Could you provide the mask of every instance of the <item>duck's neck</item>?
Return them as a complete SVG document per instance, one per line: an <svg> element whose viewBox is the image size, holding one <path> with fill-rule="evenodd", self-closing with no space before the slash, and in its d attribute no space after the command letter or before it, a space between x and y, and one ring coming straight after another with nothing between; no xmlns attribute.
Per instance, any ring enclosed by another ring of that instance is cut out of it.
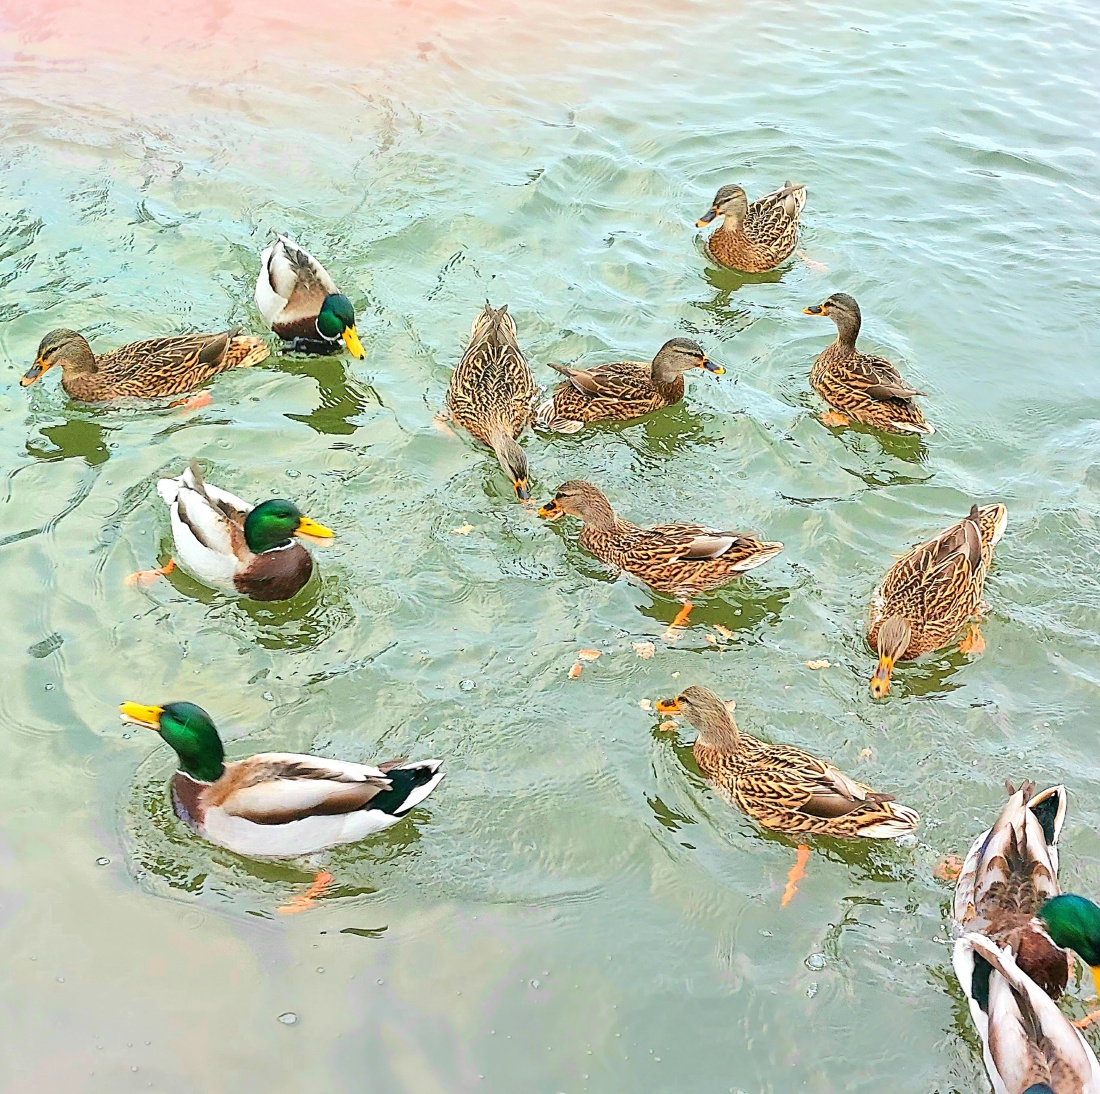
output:
<svg viewBox="0 0 1100 1094"><path fill-rule="evenodd" d="M698 740L704 747L722 753L733 754L738 751L741 739L740 734L732 717L727 713L724 718L720 718L716 715L705 724L698 732Z"/></svg>
<svg viewBox="0 0 1100 1094"><path fill-rule="evenodd" d="M861 326L861 319L857 316L849 314L834 315L834 320L837 326L838 332L836 341L838 345L846 349L854 349Z"/></svg>
<svg viewBox="0 0 1100 1094"><path fill-rule="evenodd" d="M605 497L600 496L588 499L583 512L579 515L588 529L595 531L607 531L613 529L618 523L616 515L610 503Z"/></svg>

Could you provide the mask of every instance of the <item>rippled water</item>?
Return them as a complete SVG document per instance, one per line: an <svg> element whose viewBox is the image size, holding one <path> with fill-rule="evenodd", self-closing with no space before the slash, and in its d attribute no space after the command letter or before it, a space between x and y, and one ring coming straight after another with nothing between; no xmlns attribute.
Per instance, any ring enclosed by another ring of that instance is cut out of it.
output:
<svg viewBox="0 0 1100 1094"><path fill-rule="evenodd" d="M989 1089L949 966L946 888L931 875L941 854L962 851L1003 800L1003 778L1066 781L1072 798L1062 863L1067 887L1100 891L1100 809L1095 805L1100 481L1095 315L1100 239L1095 135L1097 17L1078 2L658 3L399 4L313 14L282 5L82 6L0 11L0 347L8 378L0 391L0 573L7 618L0 754L1 1067L9 1091L404 1091L972 1092ZM608 574L576 546L576 527L543 525L517 505L490 455L431 428L472 317L486 299L510 305L540 383L549 360L644 358L675 333L697 337L728 370L724 380L693 374L684 405L640 423L525 441L541 497L575 475L590 475L633 520L688 518L760 530L787 550L750 579L701 603L688 636L642 661L631 644L657 637L678 606ZM115 717L121 699L198 701L215 715L232 752L310 748L351 759L443 755L449 776L424 809L380 838L330 855L336 885L308 915L274 914L311 879L316 863L257 864L200 844L178 827L165 800L170 754ZM258 324L251 298L259 249L284 229L322 257L358 307L368 360L281 358L217 379L204 411L101 411L69 404L53 376L25 392L17 384L45 330L64 324L104 346L179 330ZM744 729L808 746L922 811L916 847L818 844L794 903L778 907L794 845L759 831L708 790L690 756L690 731L663 735L639 704L697 681L735 699ZM171 550L153 482L196 455L243 497L287 494L340 535L308 589L290 605L246 606L180 576L137 593L122 578ZM895 554L964 513L972 499L1005 501L1011 518L988 585L987 653L970 664L953 652L903 668L887 702L872 702L861 632L870 591ZM865 344L900 362L940 430L926 445L822 428L806 373L833 328L800 312L836 289L854 294L865 311ZM804 262L757 278L706 268L692 224L722 182L763 192L789 176L808 183ZM582 646L604 651L575 681L566 675Z"/></svg>

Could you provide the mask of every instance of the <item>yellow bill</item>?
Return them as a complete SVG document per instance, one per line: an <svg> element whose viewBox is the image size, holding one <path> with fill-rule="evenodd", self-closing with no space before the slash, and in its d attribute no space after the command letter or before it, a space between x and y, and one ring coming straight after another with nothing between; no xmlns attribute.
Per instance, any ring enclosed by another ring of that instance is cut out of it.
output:
<svg viewBox="0 0 1100 1094"><path fill-rule="evenodd" d="M125 702L120 705L119 710L122 721L131 724L158 731L160 726L160 718L164 708L157 706L147 706L132 702Z"/></svg>
<svg viewBox="0 0 1100 1094"><path fill-rule="evenodd" d="M360 341L355 327L352 326L345 329L342 334L343 340L349 352L356 358L361 360L365 359L366 354Z"/></svg>

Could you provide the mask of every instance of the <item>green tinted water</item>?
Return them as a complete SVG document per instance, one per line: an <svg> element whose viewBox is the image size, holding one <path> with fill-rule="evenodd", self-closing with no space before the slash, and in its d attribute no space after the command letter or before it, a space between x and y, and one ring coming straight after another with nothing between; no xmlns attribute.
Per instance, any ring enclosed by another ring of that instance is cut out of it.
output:
<svg viewBox="0 0 1100 1094"><path fill-rule="evenodd" d="M943 853L962 851L1000 805L1005 777L1068 784L1063 884L1100 892L1095 715L1100 684L1095 563L1100 542L1100 403L1094 387L1097 258L1095 17L1085 3L622 3L608 16L541 1L511 15L418 11L381 46L351 18L361 55L344 68L332 36L281 51L281 23L252 60L246 41L202 24L209 54L115 52L86 65L63 43L66 9L44 22L1 21L0 344L8 377L0 392L5 686L1 689L0 1064L8 1091L518 1091L969 1092L989 1089L949 966L948 891L931 873ZM527 441L538 497L583 474L640 523L677 517L755 529L787 545L777 561L698 607L688 636L643 661L631 644L657 637L678 606L608 574L576 547L576 526L545 526L516 504L491 455L431 427L470 321L485 300L509 304L540 383L548 360L643 358L676 333L698 338L728 375L691 375L685 404L637 424ZM117 703L175 698L210 709L235 757L264 749L313 750L352 759L442 755L449 778L409 822L328 859L337 884L312 912L288 919L274 910L309 884L314 863L258 864L200 844L175 822L163 792L172 758L150 735L118 725ZM101 347L182 329L259 328L251 298L258 252L281 229L319 254L357 305L367 361L280 358L215 381L212 406L196 413L97 410L69 405L53 376L25 393L16 383L46 329L73 326ZM778 907L794 848L731 811L698 777L685 731L671 739L638 704L696 681L735 699L744 729L809 747L922 812L915 847L818 845L794 903ZM289 605L247 606L179 576L137 593L122 578L171 550L154 482L196 455L216 482L247 498L286 494L340 535L307 591ZM1011 516L988 585L987 653L971 663L953 652L901 669L889 700L872 702L862 632L869 593L896 553L963 514L972 500L1005 502ZM834 328L800 312L838 289L862 303L865 345L899 361L940 430L926 445L822 428L806 373ZM809 184L803 248L815 262L757 278L706 269L692 223L725 181L760 194L789 176ZM566 676L581 647L604 651L575 681ZM716 623L734 638L709 645Z"/></svg>

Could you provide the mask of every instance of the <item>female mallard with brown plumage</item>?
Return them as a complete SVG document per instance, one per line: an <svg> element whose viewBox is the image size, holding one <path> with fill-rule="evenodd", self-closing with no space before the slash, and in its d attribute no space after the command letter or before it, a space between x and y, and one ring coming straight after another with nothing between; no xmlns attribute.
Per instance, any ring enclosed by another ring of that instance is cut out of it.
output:
<svg viewBox="0 0 1100 1094"><path fill-rule="evenodd" d="M979 835L969 850L956 883L953 904L953 918L962 931L977 932L1011 951L1020 969L1053 999L1059 998L1067 984L1068 968L1066 951L1054 943L1037 915L1044 902L1059 894L1057 842L1067 813L1067 795L1064 786L1053 786L1036 795L1034 782L1024 782L1018 790L1007 783L1009 797L991 828Z"/></svg>
<svg viewBox="0 0 1100 1094"><path fill-rule="evenodd" d="M449 416L480 442L492 448L501 467L512 483L519 499L529 500L529 470L526 455L515 439L531 422L537 389L528 364L518 344L516 326L505 305L496 309L487 304L473 323L467 348L452 375L447 395Z"/></svg>
<svg viewBox="0 0 1100 1094"><path fill-rule="evenodd" d="M684 605L668 629L670 634L684 624L692 607L688 597L720 588L734 578L768 561L784 548L780 542L764 542L744 533L717 530L693 523L676 523L644 528L618 517L603 492L587 481L570 481L560 486L552 499L538 511L540 516L551 521L568 514L584 522L578 542L599 559L631 574L651 587L680 599Z"/></svg>
<svg viewBox="0 0 1100 1094"><path fill-rule="evenodd" d="M884 358L859 351L855 346L861 324L861 312L855 299L845 293L835 293L821 304L804 308L804 314L830 317L838 328L837 337L815 360L810 373L810 384L834 409L821 416L824 424L831 426L848 426L852 420L892 433L934 434L935 427L926 421L914 398L924 394L905 383L896 368Z"/></svg>
<svg viewBox="0 0 1100 1094"><path fill-rule="evenodd" d="M255 300L258 310L275 334L291 344L294 351L325 355L339 352L342 343L358 360L366 357L356 330L354 308L349 298L341 293L332 277L319 261L284 235L279 235L276 242L261 252L261 267L255 289Z"/></svg>
<svg viewBox="0 0 1100 1094"><path fill-rule="evenodd" d="M303 537L322 544L333 539L333 532L302 514L293 502L273 498L255 506L220 488L205 482L194 460L180 476L158 481L158 492L169 507L175 554L182 568L205 585L259 601L279 601L291 598L305 586L314 570L312 556L294 537ZM163 567L131 575L130 583L144 583L174 570L174 559Z"/></svg>
<svg viewBox="0 0 1100 1094"><path fill-rule="evenodd" d="M569 434L580 430L586 423L598 421L626 421L675 404L683 398L686 372L699 367L721 376L725 369L709 360L697 342L676 337L663 344L651 363L623 362L601 365L587 371L556 364L549 366L567 378L537 410L536 423L546 429Z"/></svg>
<svg viewBox="0 0 1100 1094"><path fill-rule="evenodd" d="M34 363L21 380L23 386L33 385L50 367L61 366L62 386L71 398L89 402L100 402L129 397L151 399L187 393L201 386L219 373L231 368L252 366L267 358L269 351L262 339L239 333L240 327L217 334L197 334L151 339L125 345L96 358L83 335L67 329L55 329L42 338Z"/></svg>
<svg viewBox="0 0 1100 1094"><path fill-rule="evenodd" d="M683 714L698 733L692 750L701 771L736 807L766 828L794 835L810 834L850 838L888 839L914 831L920 821L916 811L849 778L829 763L793 745L766 743L740 731L726 706L716 694L703 686L690 686L676 698L658 701L655 708L662 713Z"/></svg>
<svg viewBox="0 0 1100 1094"><path fill-rule="evenodd" d="M969 631L959 647L963 653L978 654L985 648L978 624L982 613L982 592L994 548L1003 535L1007 522L1007 510L1002 504L972 507L969 515L927 541L915 546L893 564L873 596L867 641L880 658L871 682L872 695L883 698L889 691L892 669L898 660L911 659L946 646L967 626Z"/></svg>
<svg viewBox="0 0 1100 1094"><path fill-rule="evenodd" d="M704 227L720 216L723 220L706 242L707 253L720 265L743 272L754 273L765 272L776 267L793 253L797 244L798 222L807 197L806 186L788 180L784 186L750 204L742 187L735 185L722 186L717 192L711 207L697 222L697 227Z"/></svg>

